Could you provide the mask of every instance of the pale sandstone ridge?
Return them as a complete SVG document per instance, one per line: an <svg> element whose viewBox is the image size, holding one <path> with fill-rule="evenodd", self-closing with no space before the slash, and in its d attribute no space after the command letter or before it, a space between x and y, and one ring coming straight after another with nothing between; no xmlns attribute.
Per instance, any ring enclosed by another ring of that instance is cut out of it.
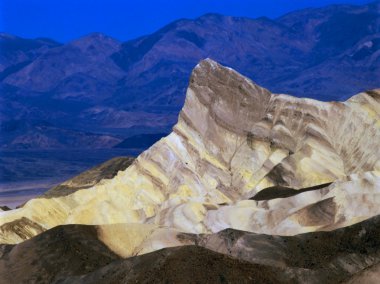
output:
<svg viewBox="0 0 380 284"><path fill-rule="evenodd" d="M45 230L61 224L92 224L145 223L169 227L183 232L208 233L230 228L269 234L292 235L304 232L333 229L359 222L380 213L380 89L359 94L344 102L322 102L283 95L272 94L231 69L208 59L198 64L191 76L185 103L172 133L158 142L138 157L133 164L110 179L104 179L90 188L78 190L66 195L30 200L23 208L1 213L0 243L18 243L20 232L10 231L3 227L24 217ZM299 190L299 194L290 197L259 201L254 200L255 194L270 187L273 194L284 188ZM308 191L301 189L329 183L326 187Z"/></svg>

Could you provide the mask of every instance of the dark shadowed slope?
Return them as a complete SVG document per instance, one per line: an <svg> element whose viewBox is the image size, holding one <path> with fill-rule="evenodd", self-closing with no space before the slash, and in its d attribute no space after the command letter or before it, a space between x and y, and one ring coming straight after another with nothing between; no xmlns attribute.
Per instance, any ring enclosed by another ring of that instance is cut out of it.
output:
<svg viewBox="0 0 380 284"><path fill-rule="evenodd" d="M116 157L90 169L71 179L49 190L45 193L43 195L44 198L51 198L59 196L64 196L73 193L78 190L88 188L93 186L99 182L104 179L111 179L116 176L119 171L123 171L131 165L135 158L129 157Z"/></svg>
<svg viewBox="0 0 380 284"><path fill-rule="evenodd" d="M265 200L269 200L279 198L284 198L293 196L301 193L304 192L326 188L333 183L323 183L325 184L315 185L317 186L308 187L300 189L296 189L288 187L280 186L274 186L263 189L252 197L251 200L261 201Z"/></svg>
<svg viewBox="0 0 380 284"><path fill-rule="evenodd" d="M66 227L57 227L49 231L21 244L16 247L2 246L3 255L0 261L0 273L3 283L52 283L56 279L60 277L66 277L70 275L80 275L84 273L89 272L104 266L113 261L120 258L111 251L102 243L97 239L96 227L71 225Z"/></svg>
<svg viewBox="0 0 380 284"><path fill-rule="evenodd" d="M376 216L363 222L329 232L317 232L301 234L293 236L277 236L257 234L228 229L213 235L200 237L195 241L201 246L255 263L287 269L289 275L299 282L310 283L338 283L346 280L366 269L380 263L380 241L378 237L380 233L380 217Z"/></svg>
<svg viewBox="0 0 380 284"><path fill-rule="evenodd" d="M197 235L178 233L176 238L186 246L165 249L126 259L122 259L108 248L99 234L100 226L67 225L54 228L18 245L1 245L0 250L0 273L5 281L19 283L51 283L60 279L58 283L137 283L194 283L208 281L212 283L251 283L252 281L262 283L340 283L352 279L353 283L359 279L363 282L372 277L380 260L380 243L378 237L380 233L380 218L377 216L366 221L330 232L315 232L288 237L263 235L228 229L212 235ZM117 236L118 226L110 237Z"/></svg>
<svg viewBox="0 0 380 284"><path fill-rule="evenodd" d="M57 281L57 283L164 283L292 283L281 277L281 273L276 273L279 269L251 263L226 256L201 247L193 246L186 246L174 248L164 249L156 252L120 261L116 261L105 267L99 270L82 277L72 277L62 281Z"/></svg>

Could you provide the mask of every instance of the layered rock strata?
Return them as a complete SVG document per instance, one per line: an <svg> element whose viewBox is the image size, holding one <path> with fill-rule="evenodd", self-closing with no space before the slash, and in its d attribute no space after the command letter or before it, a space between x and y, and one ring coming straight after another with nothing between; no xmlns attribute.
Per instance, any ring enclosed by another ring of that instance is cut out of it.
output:
<svg viewBox="0 0 380 284"><path fill-rule="evenodd" d="M169 227L183 232L196 233L210 233L229 228L268 234L291 235L307 232L335 229L362 221L380 213L380 92L376 90L359 94L344 102L321 102L310 99L302 99L280 94L272 94L231 69L208 59L198 64L191 76L185 103L171 134L159 141L137 158L127 169L119 171L115 177L101 180L88 188L33 199L17 210L0 212L0 243L16 243L23 239L19 235L31 236L60 224L92 224L141 223ZM16 224L22 220L30 223L32 227L28 232L15 232L9 224ZM271 200L259 200L258 194L271 189ZM282 195L290 191L294 192L288 197Z"/></svg>

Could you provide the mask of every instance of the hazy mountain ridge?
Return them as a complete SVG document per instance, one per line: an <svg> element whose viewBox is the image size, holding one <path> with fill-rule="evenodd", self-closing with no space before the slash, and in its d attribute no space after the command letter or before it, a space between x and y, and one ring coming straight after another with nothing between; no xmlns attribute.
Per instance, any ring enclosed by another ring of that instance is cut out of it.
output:
<svg viewBox="0 0 380 284"><path fill-rule="evenodd" d="M44 120L59 128L85 129L89 132L101 132L103 127L122 128L138 125L158 127L157 133L174 124L178 112L183 104L187 80L193 67L202 59L209 57L234 68L260 84L274 91L328 100L339 100L343 92L346 98L358 92L378 87L380 67L379 42L380 37L379 2L361 6L337 5L293 12L276 19L261 18L251 19L208 14L193 20L183 19L172 23L152 34L123 43L99 33L91 34L63 45L45 39L26 40L7 35L2 36L1 106L0 121L23 120Z"/></svg>

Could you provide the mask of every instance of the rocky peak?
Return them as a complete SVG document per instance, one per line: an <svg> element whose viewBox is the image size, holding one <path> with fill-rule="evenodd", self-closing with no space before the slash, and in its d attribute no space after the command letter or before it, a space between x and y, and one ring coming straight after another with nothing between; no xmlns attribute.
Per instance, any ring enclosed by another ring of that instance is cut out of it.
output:
<svg viewBox="0 0 380 284"><path fill-rule="evenodd" d="M263 118L272 94L267 90L259 86L250 80L242 76L233 69L224 67L211 59L205 59L197 65L192 73L184 107L180 117L186 117L192 120L193 124L209 129L206 125L206 121L198 122L199 118L197 114L203 110L200 109L207 109L207 115L215 124L220 124L224 127L240 133L251 131L249 125Z"/></svg>
<svg viewBox="0 0 380 284"><path fill-rule="evenodd" d="M49 228L62 224L73 224L152 223L194 233L216 232L228 228L271 234L293 235L299 233L324 229L330 230L360 221L380 213L377 199L373 197L379 189L380 149L379 106L371 101L378 96L378 91L366 92L344 103L334 102L322 102L279 94L272 94L230 68L220 65L209 58L200 62L192 72L184 106L172 132L138 157L129 167L110 179L105 179L87 189L82 189L49 198L43 197L29 201L19 210L2 213L1 237L8 242L20 238L6 225L31 215L29 222L33 228ZM260 198L254 197L265 189ZM361 206L362 200L366 200L366 206Z"/></svg>

